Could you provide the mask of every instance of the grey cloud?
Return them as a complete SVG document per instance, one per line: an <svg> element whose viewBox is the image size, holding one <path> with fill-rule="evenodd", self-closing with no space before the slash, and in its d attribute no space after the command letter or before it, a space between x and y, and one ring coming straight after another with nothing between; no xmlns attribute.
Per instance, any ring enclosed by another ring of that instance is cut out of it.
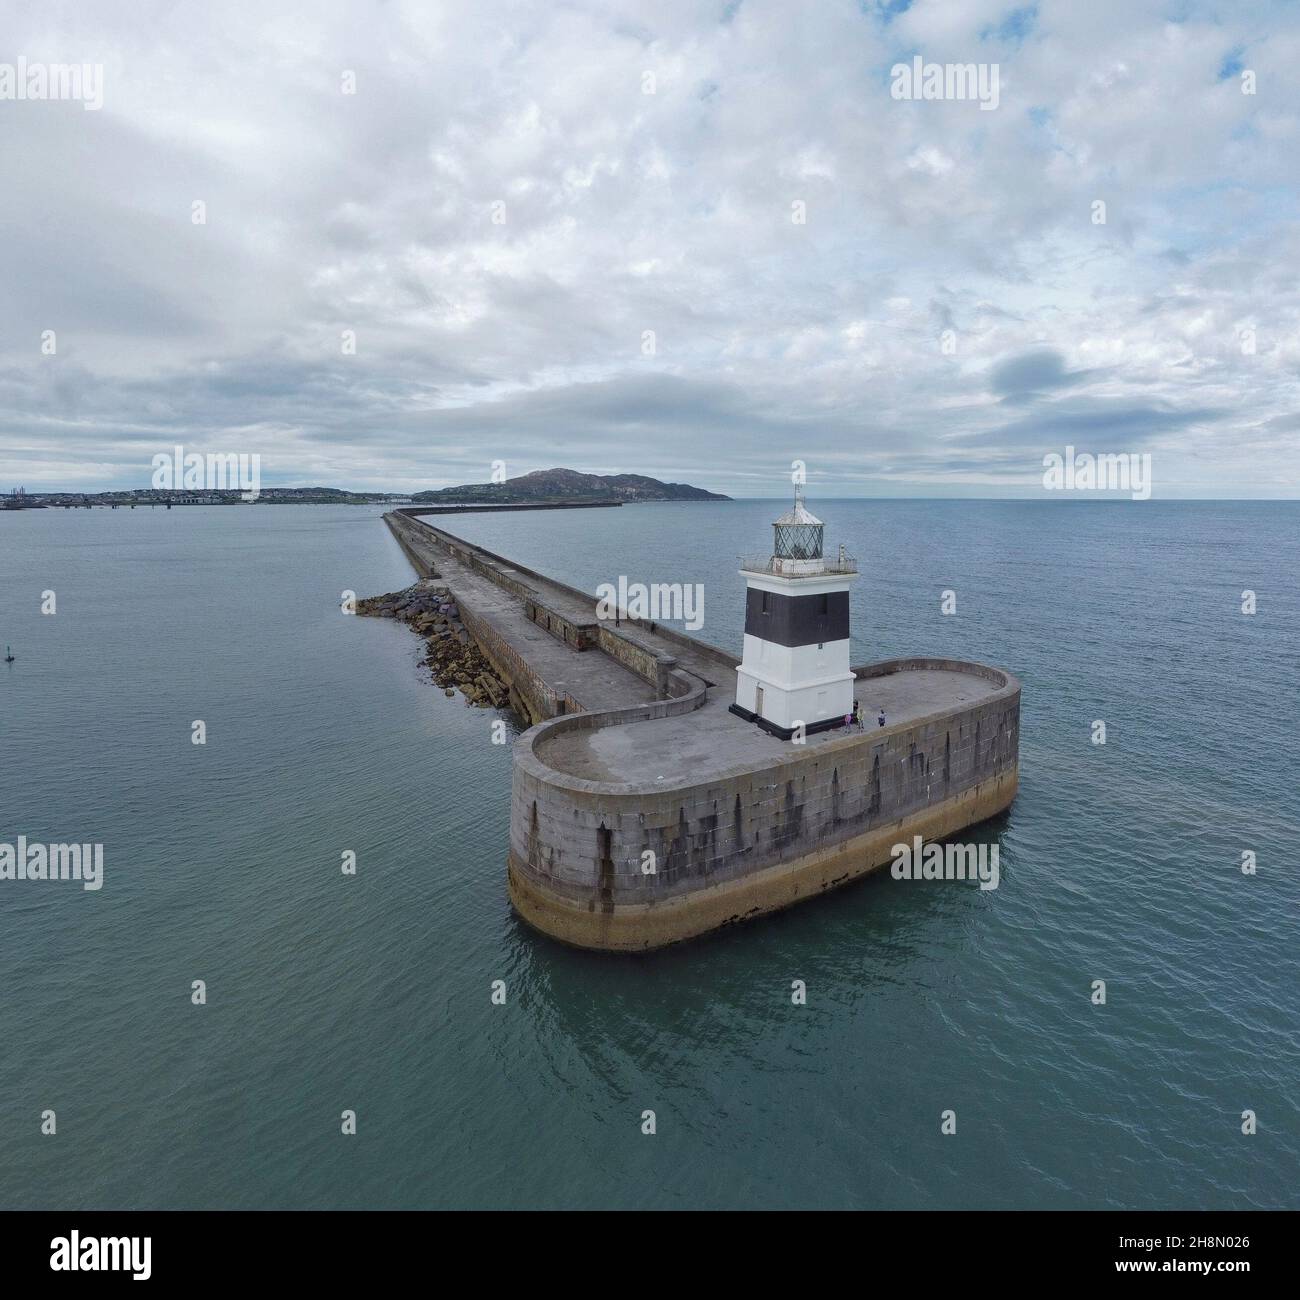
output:
<svg viewBox="0 0 1300 1300"><path fill-rule="evenodd" d="M1169 434L1213 424L1224 419L1228 412L1212 407L1172 408L1114 400L1089 399L1076 403L1036 407L1031 416L1003 424L961 440L961 446L1014 448L1025 446L1052 449L1062 442L1070 441L1084 450L1128 450L1143 447L1166 438Z"/></svg>
<svg viewBox="0 0 1300 1300"><path fill-rule="evenodd" d="M727 491L783 488L791 457L848 491L954 486L978 474L1014 488L1034 440L1159 447L1188 482L1209 491L1226 472L1271 486L1300 470L1292 413L1298 408L1300 112L1285 90L1250 101L1216 80L1224 48L1248 42L1263 85L1286 87L1300 20L1289 6L1264 0L1245 17L1190 0L1175 30L1142 5L1041 0L1034 24L1015 41L983 42L990 6L880 8L827 4L795 19L786 6L743 4L728 17L684 1L582 0L559 8L485 0L448 21L433 7L412 3L205 5L184 0L137 15L117 5L9 9L7 43L33 57L105 60L103 112L62 104L0 104L7 185L0 216L0 488L141 482L140 455L160 440L260 450L273 481L408 488L481 478L489 461L654 473ZM993 114L960 103L892 101L887 70L902 48L979 59L993 46L1003 67L1003 105ZM1240 452L1246 422L1275 448L1268 474ZM1260 335L1256 354L1243 355L1238 334L1248 324ZM40 330L58 330L58 356L40 355ZM59 481L37 482L29 466L64 466ZM1092 198L1107 199L1108 225L1091 223ZM357 95L341 94L341 69L357 70ZM357 355L340 355L341 330L356 330ZM190 223L192 200L208 202L207 225Z"/></svg>
<svg viewBox="0 0 1300 1300"><path fill-rule="evenodd" d="M1041 349L1007 359L994 367L990 376L990 390L1013 400L1018 400L1083 382L1089 376L1087 371L1068 372L1062 353L1051 349Z"/></svg>

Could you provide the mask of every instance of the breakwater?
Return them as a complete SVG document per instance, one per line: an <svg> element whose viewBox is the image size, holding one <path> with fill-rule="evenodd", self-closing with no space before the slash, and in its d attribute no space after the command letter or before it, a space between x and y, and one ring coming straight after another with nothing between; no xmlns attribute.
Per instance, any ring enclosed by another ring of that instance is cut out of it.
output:
<svg viewBox="0 0 1300 1300"><path fill-rule="evenodd" d="M588 509L621 507L623 503L619 500L510 502L506 503L450 503L420 506L400 507L396 513L417 517L430 515L523 511Z"/></svg>
<svg viewBox="0 0 1300 1300"><path fill-rule="evenodd" d="M1003 670L951 659L910 658L854 667L853 693L867 718L886 713L889 725L825 731L797 743L776 738L731 713L738 658L645 618L597 619L595 598L403 513L385 518L417 570L439 571L474 638L535 723L515 744L507 876L511 898L523 918L554 937L585 947L640 952L784 907L883 866L895 842L948 837L1007 808L1017 790L1020 684Z"/></svg>
<svg viewBox="0 0 1300 1300"><path fill-rule="evenodd" d="M460 619L458 610L448 593L431 579L424 579L410 588L359 601L356 610L359 616L386 617L402 622L426 641L426 662L434 682L450 697L459 689L470 705L501 707L508 701L508 686L492 672L492 666Z"/></svg>

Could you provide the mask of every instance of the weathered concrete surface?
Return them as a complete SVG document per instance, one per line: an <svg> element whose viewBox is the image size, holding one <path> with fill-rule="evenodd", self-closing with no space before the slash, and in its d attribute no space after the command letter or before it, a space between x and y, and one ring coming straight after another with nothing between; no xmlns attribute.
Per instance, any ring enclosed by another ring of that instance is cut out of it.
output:
<svg viewBox="0 0 1300 1300"><path fill-rule="evenodd" d="M929 810L878 827L842 841L826 843L790 860L758 868L751 874L706 885L692 892L645 903L629 902L605 907L560 893L541 883L511 851L508 866L509 895L521 916L540 931L572 945L609 951L639 952L672 944L783 908L877 870L892 860L891 846L919 834L927 841L947 838L1004 810L1014 799L1019 775L1014 767L980 787L976 787Z"/></svg>
<svg viewBox="0 0 1300 1300"><path fill-rule="evenodd" d="M820 732L799 743L780 740L730 713L736 657L646 621L626 620L615 626L595 620L595 598L405 516L385 516L415 565L436 568L456 597L469 628L499 671L519 684L534 723L515 745L508 873L510 895L522 917L553 937L590 948L640 952L782 907L877 868L899 840L948 837L1007 808L1017 790L1020 685L1012 675L981 665L937 658L898 660L856 668L855 692L866 716L867 728ZM875 724L883 707L888 725Z"/></svg>
<svg viewBox="0 0 1300 1300"><path fill-rule="evenodd" d="M597 598L405 514L395 513L384 517L414 563L435 565L454 588L458 583L470 589L475 578L488 580L483 599L495 599L494 593L505 592L527 618L553 622L550 632L573 649L599 648L622 663L644 663L648 658L672 659L675 666L731 692L739 659L734 655L655 622L625 616L613 622L597 618ZM582 675L595 669L595 664L569 664L569 671ZM581 640L565 632L587 629Z"/></svg>
<svg viewBox="0 0 1300 1300"><path fill-rule="evenodd" d="M613 722L598 714L555 719L519 737L514 755L510 863L511 890L522 913L551 934L585 946L638 949L689 937L723 922L780 906L874 868L891 845L914 835L951 835L1009 805L1018 784L1019 682L996 670L944 660L909 660L859 669L857 687L879 698L888 691L905 713L884 728L825 732L800 744L777 740L706 704L686 716ZM655 757L656 744L681 746ZM601 780L580 774L598 767Z"/></svg>
<svg viewBox="0 0 1300 1300"><path fill-rule="evenodd" d="M684 768L696 781L780 762L791 753L791 742L781 740L729 711L730 699L721 691L712 691L698 714L644 722L639 726L553 732L534 749L543 763L565 773L598 782L654 783L679 777ZM969 673L934 669L858 679L854 689L870 733L878 732L877 713L883 708L889 727L939 711L954 710L994 693L994 683ZM855 729L834 729L806 736L805 747L813 752L845 737L864 735Z"/></svg>

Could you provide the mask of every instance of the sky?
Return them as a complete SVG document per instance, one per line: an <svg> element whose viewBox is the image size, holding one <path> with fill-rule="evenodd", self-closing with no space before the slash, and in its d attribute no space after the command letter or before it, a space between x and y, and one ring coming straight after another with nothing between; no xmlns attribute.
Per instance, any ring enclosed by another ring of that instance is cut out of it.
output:
<svg viewBox="0 0 1300 1300"><path fill-rule="evenodd" d="M228 3L0 4L0 490L93 490L149 486L153 456L171 451L258 454L263 483L415 491L560 465L597 473L642 473L740 496L784 496L795 460L806 464L809 496L1041 496L1048 453L1150 454L1152 496L1300 497L1300 6L1279 1L729 0ZM4 98L4 64L100 64L103 102ZM894 67L914 60L997 69L998 100L902 98Z"/></svg>

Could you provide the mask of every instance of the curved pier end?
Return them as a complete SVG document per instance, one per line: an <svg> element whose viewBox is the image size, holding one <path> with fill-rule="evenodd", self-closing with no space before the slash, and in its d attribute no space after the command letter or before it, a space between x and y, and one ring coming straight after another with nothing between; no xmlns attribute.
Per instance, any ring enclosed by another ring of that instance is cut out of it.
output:
<svg viewBox="0 0 1300 1300"><path fill-rule="evenodd" d="M647 951L781 908L875 870L892 859L892 846L920 834L926 841L950 837L1007 809L1017 791L1020 682L1005 672L975 663L913 657L854 668L854 686L868 729L820 731L798 744L776 738L729 711L730 690L710 690L697 675L674 671L667 698L627 708L557 717L525 731L515 745L508 877L510 897L520 915L538 930L577 947L611 951ZM882 708L888 725L876 725Z"/></svg>

